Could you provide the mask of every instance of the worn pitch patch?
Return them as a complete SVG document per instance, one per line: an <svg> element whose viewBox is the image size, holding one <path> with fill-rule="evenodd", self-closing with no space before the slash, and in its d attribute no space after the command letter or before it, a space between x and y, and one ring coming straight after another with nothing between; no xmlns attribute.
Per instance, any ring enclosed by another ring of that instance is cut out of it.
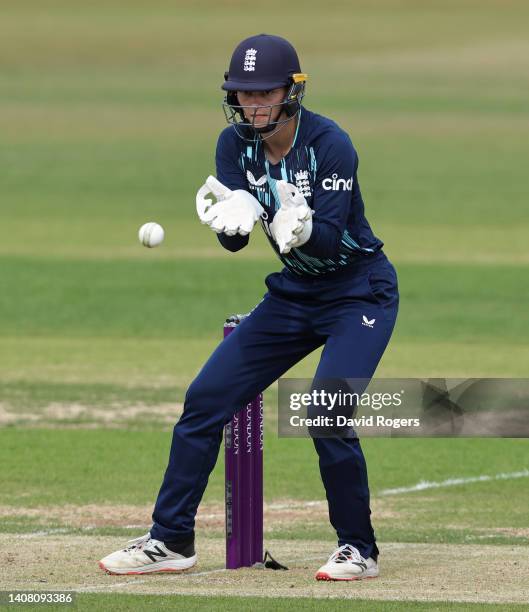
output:
<svg viewBox="0 0 529 612"><path fill-rule="evenodd" d="M0 561L3 569L0 580L0 589L48 589L119 593L154 594L236 595L266 597L358 598L362 599L518 603L529 601L529 547L520 546L379 543L381 576L375 581L334 582L315 581L315 573L332 551L333 542L305 541L267 540L266 545L277 559L292 568L288 571L248 569L233 571L224 571L224 538L197 538L198 565L192 570L176 575L167 574L135 577L105 575L98 567L99 558L125 545L123 538L51 535L28 538L11 534L0 534Z"/></svg>
<svg viewBox="0 0 529 612"><path fill-rule="evenodd" d="M183 403L174 402L156 405L140 404L119 404L101 407L74 403L54 403L39 407L27 407L23 409L17 408L4 403L0 403L0 426L4 425L44 426L50 427L57 426L64 427L70 425L76 429L100 427L107 427L118 428L132 421L148 420L156 422L163 426L174 424L182 414L183 408Z"/></svg>
<svg viewBox="0 0 529 612"><path fill-rule="evenodd" d="M36 520L38 532L45 532L49 524L55 525L50 530L50 535L60 529L65 532L81 529L86 532L103 527L120 527L147 531L152 524L153 504L140 505L126 504L87 504L83 505L65 504L66 505L26 507L20 506L0 505L0 519L18 520L24 518ZM266 525L273 525L275 530L279 530L301 524L308 528L328 524L328 511L326 499L309 501L286 499L280 499L273 502L264 504L264 516ZM225 519L225 503L201 503L196 520L197 530L223 530ZM385 520L406 519L406 514L395 509L394 499L373 499L371 503L373 520ZM32 537L31 533L26 533L27 537Z"/></svg>

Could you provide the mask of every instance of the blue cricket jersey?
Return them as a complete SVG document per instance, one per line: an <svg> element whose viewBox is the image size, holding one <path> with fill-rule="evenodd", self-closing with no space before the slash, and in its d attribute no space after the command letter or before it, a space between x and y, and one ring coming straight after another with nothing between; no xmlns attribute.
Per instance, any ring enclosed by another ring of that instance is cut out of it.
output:
<svg viewBox="0 0 529 612"><path fill-rule="evenodd" d="M273 248L285 266L294 274L318 276L351 266L360 259L365 259L382 248L383 242L374 235L364 214L364 205L357 177L358 157L349 137L335 122L302 107L292 149L275 165L266 160L262 142L248 143L242 140L231 125L222 131L218 140L216 155L217 179L232 190L241 189L248 191L258 199L265 211L261 219L262 226ZM296 186L305 197L309 206L314 210L312 234L307 243L281 255L268 227L280 205L276 187L276 180L284 180ZM221 244L230 251L237 251L248 244L249 236L218 234Z"/></svg>

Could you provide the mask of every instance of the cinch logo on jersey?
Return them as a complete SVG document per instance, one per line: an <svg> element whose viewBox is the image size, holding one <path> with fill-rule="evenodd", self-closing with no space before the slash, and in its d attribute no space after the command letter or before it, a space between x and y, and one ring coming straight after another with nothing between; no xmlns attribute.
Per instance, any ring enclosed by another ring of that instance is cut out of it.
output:
<svg viewBox="0 0 529 612"><path fill-rule="evenodd" d="M244 60L244 65L243 67L244 71L255 71L255 66L257 50L250 47L246 52Z"/></svg>
<svg viewBox="0 0 529 612"><path fill-rule="evenodd" d="M322 186L324 190L331 190L336 191L340 190L347 191L351 191L353 184L353 178L346 179L338 178L338 174L334 173L331 178L327 178L322 181Z"/></svg>

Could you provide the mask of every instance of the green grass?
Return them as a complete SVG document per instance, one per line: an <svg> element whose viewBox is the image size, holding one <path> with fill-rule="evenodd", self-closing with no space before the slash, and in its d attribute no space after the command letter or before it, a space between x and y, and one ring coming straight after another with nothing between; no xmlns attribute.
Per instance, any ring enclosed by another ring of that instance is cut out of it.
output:
<svg viewBox="0 0 529 612"><path fill-rule="evenodd" d="M25 336L46 335L101 337L108 336L162 338L218 338L225 313L246 312L258 303L266 291L264 278L271 268L263 261L238 261L236 275L232 261L218 261L213 267L208 260L186 261L96 261L11 259L3 258L4 272L0 285L0 333ZM529 288L519 266L491 266L401 264L399 268L401 311L397 331L399 340L431 341L447 337L457 342L492 341L526 344L529 338L525 315L529 297ZM209 301L215 295L215 304Z"/></svg>
<svg viewBox="0 0 529 612"><path fill-rule="evenodd" d="M250 311L266 291L263 280L272 267L263 262L238 260L236 275L231 261L187 260L100 261L47 259L43 260L4 258L4 273L0 282L0 333L5 337L0 347L4 379L20 382L19 405L26 386L26 402L34 403L33 395L78 398L84 394L86 401L105 392L97 385L114 383L124 387L164 386L178 389L181 401L183 392L221 337L221 323L228 313ZM378 375L397 376L430 375L453 376L525 376L529 363L526 347L528 336L525 314L529 296L521 267L504 265L402 264L398 266L401 299L400 314L394 335ZM293 370L292 374L310 376L315 370L317 353ZM36 390L35 385L49 382L59 385L81 383L77 390ZM6 389L5 402L10 400L10 391Z"/></svg>
<svg viewBox="0 0 529 612"><path fill-rule="evenodd" d="M28 382L11 382L9 383L0 383L0 392L3 402L16 409L35 408L45 407L51 404L81 404L88 407L101 406L107 406L110 410L117 406L129 404L144 404L147 410L150 405L156 406L161 403L175 403L178 397L180 401L183 397L182 389L171 387L137 386L129 387L107 384L79 384Z"/></svg>
<svg viewBox="0 0 529 612"><path fill-rule="evenodd" d="M158 609L173 609L173 605L184 606L188 610L214 609L219 610L241 610L256 609L281 611L293 604L290 598L272 598L264 601L260 598L234 597L195 597L191 596L163 597L120 595L116 608L114 597L107 595L78 595L78 602L83 606L87 603L87 610L91 605L100 610L100 606L105 604L105 600L112 605L113 610L128 610L127 605L142 606L154 605ZM409 610L426 610L433 612L440 610L455 610L459 611L476 610L484 604L432 602L393 602L370 600L354 600L354 602L334 599L328 601L305 598L296 598L295 603L297 610L350 610L352 605L360 612L372 612L375 606L377 610L383 610L389 612L397 612ZM511 610L511 606L489 604L485 604L486 610L495 611ZM512 609L522 609L521 605L512 605Z"/></svg>
<svg viewBox="0 0 529 612"><path fill-rule="evenodd" d="M5 485L0 497L1 503L29 505L79 503L150 503L165 468L171 432L152 431L32 429L14 428L0 431L1 455ZM523 440L477 439L399 439L367 439L362 442L370 470L370 485L374 494L383 489L416 484L420 480L442 480L452 477L467 477L520 470L527 466L527 442ZM321 499L323 493L317 466L317 458L310 440L278 439L272 431L267 431L265 451L267 498L293 497L299 499ZM222 500L223 488L220 461L210 482L206 500ZM461 487L466 493L496 487L500 489L511 486L505 482L494 482ZM129 470L109 470L105 467L116 463L133 468ZM291 456L299 458L294 464L287 459ZM41 469L36 473L34 465L39 465ZM519 486L521 496L525 487ZM518 511L514 507L508 515ZM82 481L83 487L74 486Z"/></svg>
<svg viewBox="0 0 529 612"><path fill-rule="evenodd" d="M81 610L93 610L110 609L114 612L127 612L132 608L136 610L166 610L183 609L192 611L201 610L216 610L226 612L254 610L281 611L294 605L294 599L270 597L265 599L254 597L243 597L168 595L87 594L77 594L75 608ZM400 612L425 610L432 612L454 610L458 612L472 611L484 608L488 612L500 612L527 609L523 604L483 604L444 602L393 602L381 600L366 600L356 599L352 600L303 598L295 597L295 610L318 610L331 611L350 610L352 606L359 612L371 612L375 609L387 612ZM47 605L46 610L63 610L64 606ZM36 610L42 607L25 605L24 609Z"/></svg>
<svg viewBox="0 0 529 612"><path fill-rule="evenodd" d="M529 543L529 538L512 532L493 531L495 527L515 529L526 527L525 509L529 501L529 491L524 479L502 480L464 485L387 497L381 495L384 489L413 485L422 480L439 481L455 477L468 477L513 472L527 467L527 440L400 440L370 439L362 442L369 467L372 496L381 503L389 503L393 514L389 520L382 518L377 524L377 534L382 541L410 541L464 543ZM155 498L166 464L171 432L152 431L31 429L17 428L0 431L0 461L3 467L5 485L0 496L0 504L13 505L13 517L4 525L3 531L39 531L47 525L32 520L16 518L16 507L74 504L151 504ZM268 502L278 499L324 500L315 451L310 440L277 439L268 425L265 442L265 495ZM333 538L329 526L317 522L273 530L273 537L292 539ZM222 501L224 492L223 461L221 457L210 479L204 502ZM85 531L69 527L71 533L129 534L128 530L112 528ZM47 526L51 528L66 527L61 523Z"/></svg>

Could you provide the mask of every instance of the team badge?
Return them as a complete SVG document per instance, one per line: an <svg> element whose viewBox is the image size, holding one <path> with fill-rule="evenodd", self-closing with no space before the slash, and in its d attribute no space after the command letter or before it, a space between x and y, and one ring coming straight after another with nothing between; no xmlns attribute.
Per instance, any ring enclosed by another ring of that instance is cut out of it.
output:
<svg viewBox="0 0 529 612"><path fill-rule="evenodd" d="M302 170L295 173L295 181L296 187L301 194L306 198L311 196L312 194L310 186L309 179L308 171Z"/></svg>
<svg viewBox="0 0 529 612"><path fill-rule="evenodd" d="M243 67L244 71L255 71L255 67L257 50L250 47L246 52L244 60L244 64Z"/></svg>

